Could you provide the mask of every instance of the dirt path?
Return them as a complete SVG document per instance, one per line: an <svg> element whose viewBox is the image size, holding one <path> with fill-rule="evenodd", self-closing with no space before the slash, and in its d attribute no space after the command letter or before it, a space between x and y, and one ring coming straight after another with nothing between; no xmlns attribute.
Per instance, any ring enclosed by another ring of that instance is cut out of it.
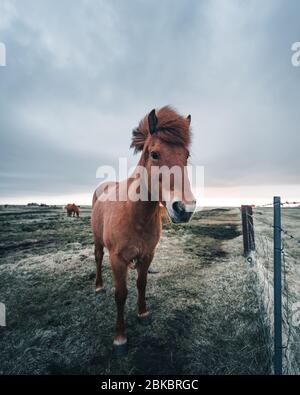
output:
<svg viewBox="0 0 300 395"><path fill-rule="evenodd" d="M234 209L202 212L194 218L190 225L164 231L153 265L160 273L149 275L148 292L148 301L152 314L151 322L146 326L137 322L136 313L135 271L130 271L126 318L129 350L127 357L122 360L114 359L111 352L115 312L112 280L107 255L104 262L104 278L107 290L105 294L95 295L93 287L95 274L92 245L90 244L89 211L79 220L67 218L61 212L51 215L51 219L39 218L42 223L51 222L52 226L46 226L43 232L38 232L39 217L25 221L29 233L32 225L37 233L32 239L47 240L47 234L58 235L56 244L47 246L43 244L39 253L37 244L33 253L17 251L15 255L10 250L0 258L0 301L7 305L7 328L0 328L0 373L66 373L101 374L105 373L168 374L172 373L201 374L263 374L269 371L264 345L256 295L252 287L252 275L241 256L241 238L239 234L239 211ZM14 228L14 239L23 242ZM6 236L7 242L15 241ZM0 221L8 220L1 216Z"/></svg>

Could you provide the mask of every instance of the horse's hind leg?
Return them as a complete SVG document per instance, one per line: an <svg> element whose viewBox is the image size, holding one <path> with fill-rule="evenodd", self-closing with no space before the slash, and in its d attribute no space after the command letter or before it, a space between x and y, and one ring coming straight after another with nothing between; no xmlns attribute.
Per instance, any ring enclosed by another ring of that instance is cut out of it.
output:
<svg viewBox="0 0 300 395"><path fill-rule="evenodd" d="M146 291L147 279L148 269L150 265L153 258L153 254L150 257L142 262L137 263L137 269L138 275L137 279L138 299L138 317L142 318L148 316L149 312L146 307L146 294L145 296Z"/></svg>
<svg viewBox="0 0 300 395"><path fill-rule="evenodd" d="M116 331L114 341L114 345L118 352L122 353L126 349L125 344L126 346L127 340L125 334L124 312L127 295L127 282L128 262L122 259L119 255L115 254L111 254L110 257L111 265L114 277L115 285L115 299L117 307L117 312Z"/></svg>
<svg viewBox="0 0 300 395"><path fill-rule="evenodd" d="M96 271L96 292L100 292L100 291L104 290L102 276L102 264L104 252L103 251L103 246L95 243L95 251Z"/></svg>

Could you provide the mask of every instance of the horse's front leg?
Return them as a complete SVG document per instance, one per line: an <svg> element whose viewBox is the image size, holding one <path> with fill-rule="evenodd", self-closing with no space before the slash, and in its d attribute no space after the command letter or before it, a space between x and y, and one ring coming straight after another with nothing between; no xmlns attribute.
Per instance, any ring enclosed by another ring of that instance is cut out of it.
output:
<svg viewBox="0 0 300 395"><path fill-rule="evenodd" d="M145 317L149 315L149 311L147 310L146 303L146 291L147 279L148 269L152 261L153 257L153 255L152 255L137 264L137 269L138 275L137 279L138 299L138 317L143 318L141 317Z"/></svg>
<svg viewBox="0 0 300 395"><path fill-rule="evenodd" d="M128 263L122 258L118 255L112 254L110 258L115 284L115 298L117 309L117 314L116 329L114 341L114 345L119 348L119 347L124 348L125 344L127 343L127 339L125 335L124 311L127 295L127 281Z"/></svg>
<svg viewBox="0 0 300 395"><path fill-rule="evenodd" d="M102 265L104 252L103 251L103 245L100 244L96 238L95 241L95 251L96 271L96 292L99 292L104 290L102 276Z"/></svg>

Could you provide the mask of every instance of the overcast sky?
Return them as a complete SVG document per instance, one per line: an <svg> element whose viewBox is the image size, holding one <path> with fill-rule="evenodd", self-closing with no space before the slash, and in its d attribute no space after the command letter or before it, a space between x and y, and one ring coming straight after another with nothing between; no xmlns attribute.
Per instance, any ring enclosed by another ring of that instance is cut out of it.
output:
<svg viewBox="0 0 300 395"><path fill-rule="evenodd" d="M291 0L208 1L192 0L59 0L0 0L0 41L6 45L7 66L0 69L0 203L25 202L29 199L55 201L71 198L88 203L97 183L96 172L98 166L116 163L118 157L129 157L132 163L136 160L129 148L132 129L145 114L153 108L171 104L183 114L192 114L193 141L191 163L205 166L205 184L209 198L242 200L253 198L269 200L273 194L281 193L284 198L300 199L300 162L299 157L300 135L300 67L293 67L291 61L293 43L300 40L300 2Z"/></svg>

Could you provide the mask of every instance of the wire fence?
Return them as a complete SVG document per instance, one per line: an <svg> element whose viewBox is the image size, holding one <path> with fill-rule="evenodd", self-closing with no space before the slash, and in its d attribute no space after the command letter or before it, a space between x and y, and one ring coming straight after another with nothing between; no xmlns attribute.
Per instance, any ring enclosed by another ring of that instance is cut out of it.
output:
<svg viewBox="0 0 300 395"><path fill-rule="evenodd" d="M299 249L300 245L300 235L297 222L300 218L300 207L296 207L300 202L285 202L281 204L281 220L282 224L280 229L281 239L281 273L282 277L281 304L281 317L282 343L280 353L282 353L282 374L300 374L300 266L299 261L300 253ZM248 224L251 228L249 233L250 241L251 251L245 255L254 273L256 280L255 284L257 291L259 302L260 315L263 322L264 333L263 334L267 350L270 366L273 366L275 353L274 344L275 331L274 322L274 238L273 203L261 206L253 207L248 215L249 219Z"/></svg>

